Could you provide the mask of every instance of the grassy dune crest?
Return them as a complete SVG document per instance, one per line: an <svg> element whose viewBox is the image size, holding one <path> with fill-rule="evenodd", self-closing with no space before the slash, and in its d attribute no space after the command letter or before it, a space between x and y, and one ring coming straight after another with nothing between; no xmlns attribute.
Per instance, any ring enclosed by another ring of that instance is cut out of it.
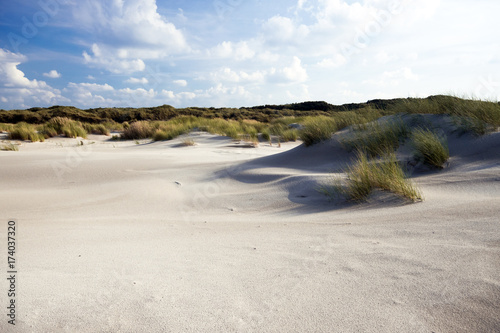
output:
<svg viewBox="0 0 500 333"><path fill-rule="evenodd" d="M395 150L399 147L399 144L408 138L410 131L407 125L400 120L396 120L381 124L378 122L374 122L364 126L364 128L352 130L349 136L341 140L341 142L348 151L361 151L372 157L381 155L387 152L391 152Z"/></svg>

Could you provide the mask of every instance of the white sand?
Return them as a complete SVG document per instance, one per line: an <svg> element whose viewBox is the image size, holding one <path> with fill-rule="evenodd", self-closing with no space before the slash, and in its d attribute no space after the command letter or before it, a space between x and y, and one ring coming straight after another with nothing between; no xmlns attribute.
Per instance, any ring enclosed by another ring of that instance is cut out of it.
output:
<svg viewBox="0 0 500 333"><path fill-rule="evenodd" d="M415 179L427 199L421 203L406 205L388 195L376 195L370 202L360 205L333 203L314 189L329 178L329 171L338 172L352 158L334 140L308 148L290 142L279 147L262 144L256 149L239 147L226 138L197 133L195 147L178 147L180 140L153 143L105 142L102 136L92 136L79 147L75 139L54 138L42 143L23 143L19 152L0 152L0 206L1 268L5 273L7 220L18 219L18 306L16 332L500 332L500 132L476 139L467 136L450 141L451 165L443 171L419 174ZM7 281L2 278L0 302L5 314ZM0 332L12 331L4 313L0 318Z"/></svg>

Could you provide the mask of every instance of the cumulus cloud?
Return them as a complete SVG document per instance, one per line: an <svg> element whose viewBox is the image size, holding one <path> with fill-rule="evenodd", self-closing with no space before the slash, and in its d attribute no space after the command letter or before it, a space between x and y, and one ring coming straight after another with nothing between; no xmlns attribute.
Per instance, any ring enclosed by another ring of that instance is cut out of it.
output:
<svg viewBox="0 0 500 333"><path fill-rule="evenodd" d="M197 97L196 93L190 92L182 92L176 93L172 91L168 90L162 90L160 93L161 98L162 97L167 99L165 100L169 103L177 104L186 102L187 101L192 100Z"/></svg>
<svg viewBox="0 0 500 333"><path fill-rule="evenodd" d="M46 77L51 78L60 78L61 76L61 74L56 71L58 70L52 70L47 73L42 74Z"/></svg>
<svg viewBox="0 0 500 333"><path fill-rule="evenodd" d="M339 53L334 56L329 58L324 59L318 63L318 66L324 68L335 68L340 67L346 64L348 62L347 61L346 57Z"/></svg>
<svg viewBox="0 0 500 333"><path fill-rule="evenodd" d="M235 71L228 67L224 67L214 72L210 73L210 79L215 82L263 82L268 74L268 71L256 71L252 72L240 71Z"/></svg>
<svg viewBox="0 0 500 333"><path fill-rule="evenodd" d="M290 18L278 15L272 17L268 20L262 25L262 31L264 39L270 44L296 43L299 42L309 35L309 28L305 25L301 24L297 24Z"/></svg>
<svg viewBox="0 0 500 333"><path fill-rule="evenodd" d="M92 54L88 54L85 50L83 53L84 63L99 68L104 68L110 72L118 74L125 73L131 73L145 70L145 62L141 59L130 59L122 54L121 50L108 47L100 47L96 44L92 44Z"/></svg>
<svg viewBox="0 0 500 333"><path fill-rule="evenodd" d="M379 86L396 86L400 84L405 81L414 81L418 80L419 76L414 73L410 67L405 67L400 69L392 71L387 71L383 72L381 76L377 79L373 79L365 80L361 83L365 84Z"/></svg>
<svg viewBox="0 0 500 333"><path fill-rule="evenodd" d="M208 51L208 55L211 56L223 58L231 58L237 60L243 60L250 59L254 57L256 53L250 46L250 43L246 41L242 41L237 43L234 43L229 41L225 41Z"/></svg>
<svg viewBox="0 0 500 333"><path fill-rule="evenodd" d="M125 81L126 83L137 84L142 84L144 85L149 83L148 79L144 77L140 78L136 78L132 77Z"/></svg>
<svg viewBox="0 0 500 333"><path fill-rule="evenodd" d="M24 55L8 51L0 48L0 94L3 96L2 101L8 107L30 107L34 105L40 105L40 106L53 104L69 100L62 96L60 90L53 88L44 81L39 81L35 79L31 80L27 78L23 72L16 67L27 60Z"/></svg>
<svg viewBox="0 0 500 333"><path fill-rule="evenodd" d="M285 66L281 68L271 68L263 70L252 71L234 70L228 67L224 67L216 71L210 73L208 79L217 83L221 82L230 83L228 82L237 83L264 83L268 82L275 83L297 83L306 81L309 78L306 70L302 65L301 60L297 57L293 57L291 64L289 66Z"/></svg>
<svg viewBox="0 0 500 333"><path fill-rule="evenodd" d="M179 80L174 80L173 83L178 86L182 87L186 87L188 84L186 80L181 79Z"/></svg>
<svg viewBox="0 0 500 333"><path fill-rule="evenodd" d="M73 19L91 32L98 41L93 44L90 53L85 51L83 55L85 63L95 67L102 68L114 73L128 73L145 70L144 59L156 59L190 50L182 32L157 12L156 0L118 0L116 1L83 1L75 3Z"/></svg>
<svg viewBox="0 0 500 333"><path fill-rule="evenodd" d="M71 97L75 104L82 107L125 106L151 106L159 103L160 102L155 100L158 94L153 88L148 90L141 88L133 89L129 88L117 89L109 84L85 83L75 83L71 82L63 90L67 96Z"/></svg>
<svg viewBox="0 0 500 333"><path fill-rule="evenodd" d="M293 59L292 64L288 67L283 68L282 72L281 73L288 81L295 82L302 82L307 80L308 76L306 69L302 67L301 61L298 57L294 56Z"/></svg>

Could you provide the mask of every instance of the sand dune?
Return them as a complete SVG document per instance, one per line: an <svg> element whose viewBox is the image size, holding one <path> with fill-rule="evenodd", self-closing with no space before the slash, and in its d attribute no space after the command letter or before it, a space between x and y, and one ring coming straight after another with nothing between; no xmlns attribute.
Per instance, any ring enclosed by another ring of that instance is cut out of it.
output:
<svg viewBox="0 0 500 333"><path fill-rule="evenodd" d="M479 138L450 135L450 164L442 171L419 171L412 174L427 200L416 204L406 204L380 192L367 203L356 205L344 202L332 202L316 188L351 161L352 155L341 147L335 135L333 140L306 148L298 142L282 144L281 148L264 144L254 149L237 146L230 139L194 132L195 147L180 147L180 138L169 142L111 142L98 135L82 140L55 138L42 143L23 143L19 152L0 152L0 218L5 222L0 235L4 240L8 218L18 219L19 263L18 332L334 332L499 332L500 324L500 132ZM4 318L0 323L1 332L10 330ZM0 255L2 268L6 266L6 257Z"/></svg>

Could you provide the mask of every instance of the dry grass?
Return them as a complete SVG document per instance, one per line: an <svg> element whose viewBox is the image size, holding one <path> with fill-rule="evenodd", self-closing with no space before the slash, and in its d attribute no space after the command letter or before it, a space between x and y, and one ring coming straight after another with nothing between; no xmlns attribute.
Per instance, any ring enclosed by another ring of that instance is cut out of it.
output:
<svg viewBox="0 0 500 333"><path fill-rule="evenodd" d="M15 145L11 143L3 145L2 146L0 149L0 150L5 151L18 151L19 149L18 145Z"/></svg>
<svg viewBox="0 0 500 333"><path fill-rule="evenodd" d="M397 120L381 124L377 122L366 124L363 129L353 130L349 133L348 137L343 138L341 141L345 148L350 151L354 150L358 151L362 151L372 157L383 155L387 152L395 151L404 140L409 136L410 132L409 128L400 120Z"/></svg>
<svg viewBox="0 0 500 333"><path fill-rule="evenodd" d="M181 145L184 146L195 146L196 144L194 140L190 137L186 137L188 138L184 138L181 142Z"/></svg>
<svg viewBox="0 0 500 333"><path fill-rule="evenodd" d="M20 140L24 141L28 140L32 142L43 141L45 140L45 136L37 131L34 125L29 124L22 122L15 125L11 130L9 134L9 139L16 140Z"/></svg>
<svg viewBox="0 0 500 333"><path fill-rule="evenodd" d="M445 137L440 137L432 131L425 129L415 129L412 133L412 143L416 150L415 157L419 160L427 164L441 169L443 165L449 158L449 151L446 139Z"/></svg>
<svg viewBox="0 0 500 333"><path fill-rule="evenodd" d="M331 138L332 134L336 132L338 127L336 122L334 118L330 117L321 116L319 117L312 117L305 120L303 124L304 126L300 131L300 137L306 146L309 146Z"/></svg>
<svg viewBox="0 0 500 333"><path fill-rule="evenodd" d="M423 200L423 196L417 187L409 181L399 164L394 153L385 154L380 160L369 161L365 153L358 152L356 161L347 170L347 180L344 182L337 177L331 186L322 188L321 192L333 197L339 195L347 197L350 200L358 202L366 201L368 197L372 192L376 188L391 192L403 198L405 198L414 202Z"/></svg>
<svg viewBox="0 0 500 333"><path fill-rule="evenodd" d="M124 130L123 134L121 136L122 139L129 140L133 140L151 138L155 133L155 129L150 122L144 121L138 121L131 124L128 128Z"/></svg>

